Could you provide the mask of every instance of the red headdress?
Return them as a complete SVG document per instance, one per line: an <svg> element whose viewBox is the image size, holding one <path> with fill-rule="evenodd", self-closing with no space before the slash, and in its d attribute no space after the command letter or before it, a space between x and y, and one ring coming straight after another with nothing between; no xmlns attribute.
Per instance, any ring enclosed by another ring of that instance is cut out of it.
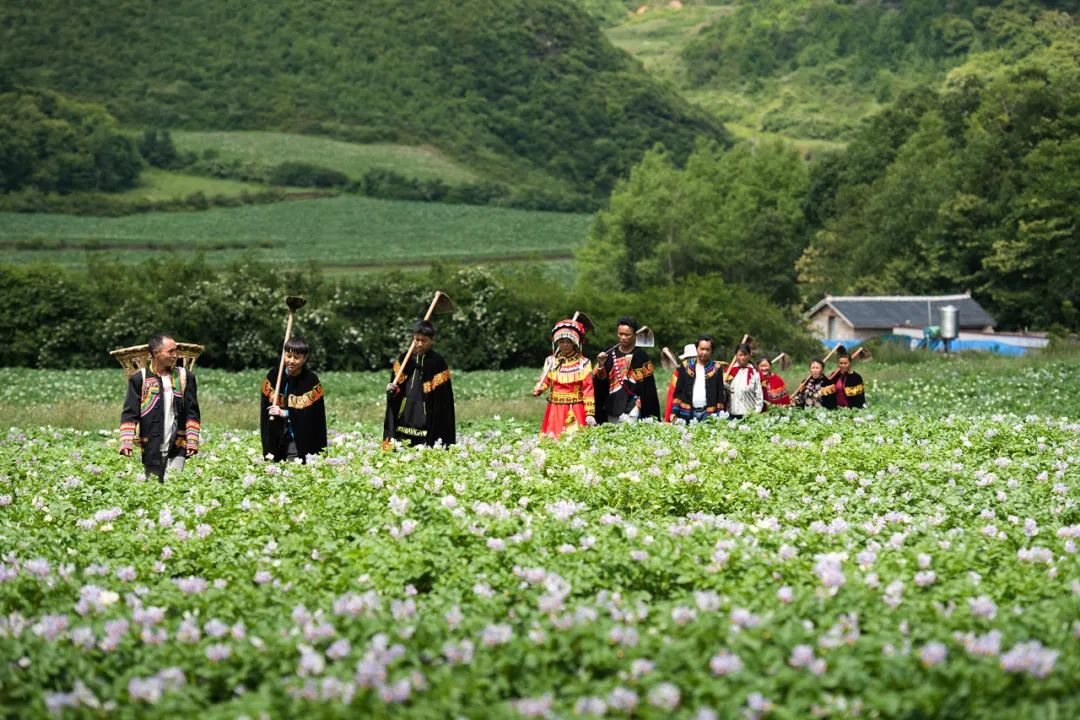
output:
<svg viewBox="0 0 1080 720"><path fill-rule="evenodd" d="M572 319L565 319L556 323L552 331L552 342L553 350L555 350L558 340L563 339L570 339L580 351L582 348L586 332L584 325L582 323Z"/></svg>

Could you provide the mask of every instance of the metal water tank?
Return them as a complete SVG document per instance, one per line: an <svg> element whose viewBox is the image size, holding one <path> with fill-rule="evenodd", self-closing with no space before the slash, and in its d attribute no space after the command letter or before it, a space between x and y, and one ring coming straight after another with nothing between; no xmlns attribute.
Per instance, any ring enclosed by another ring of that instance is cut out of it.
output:
<svg viewBox="0 0 1080 720"><path fill-rule="evenodd" d="M942 339L953 340L958 338L958 308L950 305L939 308L940 320L940 335Z"/></svg>

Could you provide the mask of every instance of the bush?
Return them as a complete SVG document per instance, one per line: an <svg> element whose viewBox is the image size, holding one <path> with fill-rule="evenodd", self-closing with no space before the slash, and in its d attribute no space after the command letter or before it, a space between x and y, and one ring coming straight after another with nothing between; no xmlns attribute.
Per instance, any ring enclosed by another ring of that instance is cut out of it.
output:
<svg viewBox="0 0 1080 720"><path fill-rule="evenodd" d="M289 161L275 166L269 173L268 180L271 184L285 186L327 188L344 186L350 181L344 173L308 163Z"/></svg>

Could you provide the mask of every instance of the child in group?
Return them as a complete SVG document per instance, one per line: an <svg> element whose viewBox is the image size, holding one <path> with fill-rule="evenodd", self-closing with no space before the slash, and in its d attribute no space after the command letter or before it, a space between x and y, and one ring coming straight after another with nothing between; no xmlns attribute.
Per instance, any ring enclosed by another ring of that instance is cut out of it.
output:
<svg viewBox="0 0 1080 720"><path fill-rule="evenodd" d="M572 432L585 425L589 426L596 425L592 363L582 355L582 346L586 331L583 324L570 318L557 323L552 331L553 354L546 359L542 375L532 393L534 397L550 390L548 403L541 426L541 434L558 438L565 432Z"/></svg>
<svg viewBox="0 0 1080 720"><path fill-rule="evenodd" d="M284 344L285 370L279 395L275 396L278 368L271 367L262 386L260 418L263 455L272 457L273 461L300 460L304 462L309 455L316 455L328 446L323 386L317 375L306 366L311 348L302 338L292 337Z"/></svg>

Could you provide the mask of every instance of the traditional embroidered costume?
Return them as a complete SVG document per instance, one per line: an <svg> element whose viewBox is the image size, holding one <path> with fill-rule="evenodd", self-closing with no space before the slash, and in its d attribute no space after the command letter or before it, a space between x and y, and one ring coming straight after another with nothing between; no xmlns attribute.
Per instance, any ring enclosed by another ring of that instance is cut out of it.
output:
<svg viewBox="0 0 1080 720"><path fill-rule="evenodd" d="M453 445L456 441L456 420L450 370L444 358L432 349L421 355L412 354L404 369L397 393L388 396L386 416L384 422L384 443L393 438L411 445L425 444L431 447L440 442L445 446ZM404 354L394 362L391 372L391 383L397 375Z"/></svg>
<svg viewBox="0 0 1080 720"><path fill-rule="evenodd" d="M795 393L793 400L796 407L805 407L809 408L822 406L821 395L822 388L829 383L828 379L823 375L817 378L811 377L804 384L802 389Z"/></svg>
<svg viewBox="0 0 1080 720"><path fill-rule="evenodd" d="M120 424L120 450L131 449L137 444L141 450L143 463L148 476L153 475L163 479L166 467L182 469L187 449L198 449L201 431L200 414L195 376L182 367L175 367L168 375L161 376L149 368L141 370L129 378Z"/></svg>
<svg viewBox="0 0 1080 720"><path fill-rule="evenodd" d="M271 420L268 411L278 372L276 366L270 369L262 385L260 405L261 430L263 455L273 455L274 462L288 459L290 443L295 443L296 456L303 460L309 455L316 455L326 448L328 443L324 397L324 391L317 374L307 368L305 363L296 377L283 372L280 396L275 403L286 411L286 415Z"/></svg>
<svg viewBox="0 0 1080 720"><path fill-rule="evenodd" d="M671 383L672 394L671 419L681 419L687 422L715 417L726 411L727 394L723 378L723 367L713 359L702 367L695 356L684 361L676 370Z"/></svg>
<svg viewBox="0 0 1080 720"><path fill-rule="evenodd" d="M572 432L588 424L587 418L595 418L593 372L592 363L580 353L586 331L582 324L573 320L564 320L557 323L552 332L553 350L560 339L569 339L576 345L571 355L560 355L557 351L545 361L544 374L532 392L535 397L549 391L548 401L540 433L558 438L565 432Z"/></svg>
<svg viewBox="0 0 1080 720"><path fill-rule="evenodd" d="M846 374L838 371L826 381L820 392L821 405L826 408L833 409L840 407L861 408L865 407L865 394L863 378L856 372L851 370Z"/></svg>
<svg viewBox="0 0 1080 720"><path fill-rule="evenodd" d="M768 375L761 374L761 381L763 394L765 403L762 409L766 410L769 405L790 406L792 401L787 389L786 385L783 380L779 375L770 372Z"/></svg>
<svg viewBox="0 0 1080 720"><path fill-rule="evenodd" d="M725 374L731 374L731 380L726 380L725 385L729 395L729 412L732 417L740 418L752 414L760 412L764 401L760 375L756 368L749 366L734 366L725 370Z"/></svg>
<svg viewBox="0 0 1080 720"><path fill-rule="evenodd" d="M601 423L630 414L636 414L639 419L650 417L660 420L660 410L654 374L654 365L643 348L635 347L631 352L625 353L616 348L608 355L603 365L597 366L594 371L594 390L596 401L596 421Z"/></svg>

